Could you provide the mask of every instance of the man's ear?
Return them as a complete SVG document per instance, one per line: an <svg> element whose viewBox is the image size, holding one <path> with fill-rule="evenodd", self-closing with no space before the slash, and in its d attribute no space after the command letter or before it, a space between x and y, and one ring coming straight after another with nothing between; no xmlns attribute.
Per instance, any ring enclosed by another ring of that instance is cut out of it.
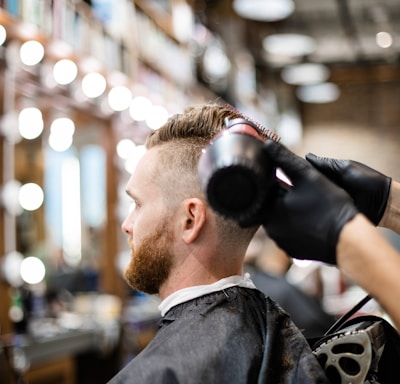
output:
<svg viewBox="0 0 400 384"><path fill-rule="evenodd" d="M199 235L203 227L206 220L206 204L201 199L197 198L188 198L183 203L183 208L184 214L182 226L182 238L186 243L190 243L194 241Z"/></svg>

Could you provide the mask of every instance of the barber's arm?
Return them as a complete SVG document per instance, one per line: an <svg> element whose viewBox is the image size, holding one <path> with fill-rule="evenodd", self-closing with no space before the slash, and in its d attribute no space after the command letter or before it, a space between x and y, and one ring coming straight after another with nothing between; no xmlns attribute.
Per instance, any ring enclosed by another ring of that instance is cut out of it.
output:
<svg viewBox="0 0 400 384"><path fill-rule="evenodd" d="M363 215L357 215L354 219L346 224L341 232L337 246L337 264L340 269L368 292L373 297L378 301L387 312L393 321L397 329L400 330L400 307L399 303L400 291L400 255L373 226Z"/></svg>
<svg viewBox="0 0 400 384"><path fill-rule="evenodd" d="M400 295L400 255L374 227L369 219L357 209L352 199L344 190L328 179L308 162L277 143L267 142L263 148L267 157L276 167L280 167L293 183L293 187L287 192L272 199L265 213L264 228L272 239L291 257L316 260L336 264L357 283L378 300L392 318L398 329L400 329L400 307L397 300Z"/></svg>
<svg viewBox="0 0 400 384"><path fill-rule="evenodd" d="M400 184L389 177L371 168L364 164L351 160L341 160L332 158L320 157L313 154L307 154L306 158L312 165L326 176L332 181L347 191L353 199L355 204L359 210L367 216L373 224L390 229L400 234Z"/></svg>

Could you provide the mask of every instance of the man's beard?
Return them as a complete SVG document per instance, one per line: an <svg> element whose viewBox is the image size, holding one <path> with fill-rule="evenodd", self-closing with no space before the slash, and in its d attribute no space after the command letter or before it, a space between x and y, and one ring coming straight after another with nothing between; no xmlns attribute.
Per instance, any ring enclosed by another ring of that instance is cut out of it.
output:
<svg viewBox="0 0 400 384"><path fill-rule="evenodd" d="M152 294L158 293L161 285L165 282L169 275L172 267L172 255L169 249L172 243L173 237L171 230L167 226L168 219L164 219L163 223L156 229L154 233L142 239L141 243L136 249L131 245L132 251L131 259L125 270L125 278L129 285L134 289L145 293Z"/></svg>

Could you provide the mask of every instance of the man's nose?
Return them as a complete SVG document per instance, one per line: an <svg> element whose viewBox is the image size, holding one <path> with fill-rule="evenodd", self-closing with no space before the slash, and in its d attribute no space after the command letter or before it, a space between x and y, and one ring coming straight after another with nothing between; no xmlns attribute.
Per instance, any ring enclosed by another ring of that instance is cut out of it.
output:
<svg viewBox="0 0 400 384"><path fill-rule="evenodd" d="M129 220L130 216L129 214L128 217L126 217L121 226L121 230L126 234L131 235L132 229L133 227L132 220Z"/></svg>

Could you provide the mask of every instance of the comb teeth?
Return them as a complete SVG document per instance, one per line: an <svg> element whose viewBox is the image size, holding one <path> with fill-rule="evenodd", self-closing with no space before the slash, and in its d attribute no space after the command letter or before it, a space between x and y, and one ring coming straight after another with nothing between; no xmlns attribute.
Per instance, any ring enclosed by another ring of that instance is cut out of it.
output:
<svg viewBox="0 0 400 384"><path fill-rule="evenodd" d="M253 119L243 113L233 106L229 104L225 104L225 106L234 112L240 115L242 118L247 120L257 126L257 127L260 131L262 135L263 136L267 138L276 142L280 142L281 138L277 133L269 129L268 129Z"/></svg>
<svg viewBox="0 0 400 384"><path fill-rule="evenodd" d="M281 137L276 133L264 127L261 127L262 131L263 135L264 135L269 139L278 143L281 139Z"/></svg>

